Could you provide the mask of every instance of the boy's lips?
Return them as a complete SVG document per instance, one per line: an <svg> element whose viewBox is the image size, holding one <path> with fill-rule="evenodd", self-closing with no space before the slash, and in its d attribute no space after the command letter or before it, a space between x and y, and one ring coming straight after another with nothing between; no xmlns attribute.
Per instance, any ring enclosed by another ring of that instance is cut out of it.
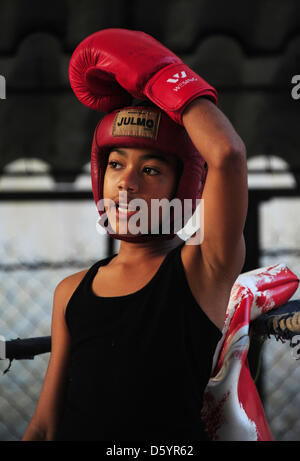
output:
<svg viewBox="0 0 300 461"><path fill-rule="evenodd" d="M128 218L137 213L137 210L130 211L126 208L116 207L116 214L118 218Z"/></svg>
<svg viewBox="0 0 300 461"><path fill-rule="evenodd" d="M116 216L121 219L127 219L138 211L139 207L134 207L134 209L132 210L128 209L130 208L130 200L127 202L122 202L114 201L114 205L110 208L116 210Z"/></svg>

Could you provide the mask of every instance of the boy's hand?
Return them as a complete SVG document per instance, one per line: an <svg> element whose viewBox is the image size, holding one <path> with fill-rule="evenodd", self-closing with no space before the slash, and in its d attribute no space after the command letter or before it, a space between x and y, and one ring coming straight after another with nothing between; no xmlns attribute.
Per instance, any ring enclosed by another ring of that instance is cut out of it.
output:
<svg viewBox="0 0 300 461"><path fill-rule="evenodd" d="M150 36L142 32L123 29L105 29L91 35L81 42L74 52L70 62L69 72L71 85L78 99L89 107L105 112L130 104L133 97L142 100L148 98L167 113L176 122L182 125L182 114L187 105L199 96L206 96L216 103L217 99L217 93L215 89L182 62L182 60L159 42Z"/></svg>

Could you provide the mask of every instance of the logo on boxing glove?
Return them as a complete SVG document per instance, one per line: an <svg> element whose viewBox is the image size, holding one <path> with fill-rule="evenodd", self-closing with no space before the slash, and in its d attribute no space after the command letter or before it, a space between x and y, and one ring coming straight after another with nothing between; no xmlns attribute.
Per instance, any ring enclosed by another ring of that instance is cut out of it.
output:
<svg viewBox="0 0 300 461"><path fill-rule="evenodd" d="M172 76L174 78L169 78L167 81L167 82L172 83L176 83L180 80L179 79L187 77L187 75L185 71L181 71L179 76L179 73L177 73Z"/></svg>
<svg viewBox="0 0 300 461"><path fill-rule="evenodd" d="M165 81L168 83L178 84L172 90L175 92L179 91L180 89L189 83L194 82L195 82L199 79L197 77L193 76L189 77L191 78L186 78L188 77L186 72L185 71L181 71L181 72L176 73L171 77L173 78L169 78ZM182 81L181 82L182 79L187 79Z"/></svg>

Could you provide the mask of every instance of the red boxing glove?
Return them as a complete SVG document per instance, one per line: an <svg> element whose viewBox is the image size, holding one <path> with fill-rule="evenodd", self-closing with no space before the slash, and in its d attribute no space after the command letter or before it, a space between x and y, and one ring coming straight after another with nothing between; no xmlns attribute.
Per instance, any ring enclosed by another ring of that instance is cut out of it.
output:
<svg viewBox="0 0 300 461"><path fill-rule="evenodd" d="M208 97L217 104L217 91L203 79L183 63L181 59L152 37L142 32L123 29L105 29L91 35L82 41L75 50L70 61L69 72L71 85L78 99L88 107L105 112L109 112L113 110L130 104L132 97L143 100L148 98L167 113L176 122L182 125L182 114L186 106L200 95Z"/></svg>

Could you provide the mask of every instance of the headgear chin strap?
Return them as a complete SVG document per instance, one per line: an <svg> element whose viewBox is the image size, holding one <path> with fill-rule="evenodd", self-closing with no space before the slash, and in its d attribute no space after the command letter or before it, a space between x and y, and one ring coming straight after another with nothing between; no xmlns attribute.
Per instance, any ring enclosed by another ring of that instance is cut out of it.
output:
<svg viewBox="0 0 300 461"><path fill-rule="evenodd" d="M184 127L178 125L160 109L155 107L128 107L114 111L104 116L95 129L92 146L91 161L91 174L93 195L101 218L99 224L103 226L112 238L133 242L144 242L159 239L173 239L178 231L175 226L174 215L170 216L170 234L162 233L160 228L159 233L128 235L117 234L110 225L106 226L107 220L105 210L99 207L99 203L103 198L103 191L104 177L109 153L115 147L123 147L148 148L159 153L174 155L182 161L183 169L174 198L178 198L181 202L182 208L182 228L195 211L197 204L197 199L201 198L207 173L205 162L191 141ZM191 205L191 213L187 217L184 211L184 199L190 199Z"/></svg>

